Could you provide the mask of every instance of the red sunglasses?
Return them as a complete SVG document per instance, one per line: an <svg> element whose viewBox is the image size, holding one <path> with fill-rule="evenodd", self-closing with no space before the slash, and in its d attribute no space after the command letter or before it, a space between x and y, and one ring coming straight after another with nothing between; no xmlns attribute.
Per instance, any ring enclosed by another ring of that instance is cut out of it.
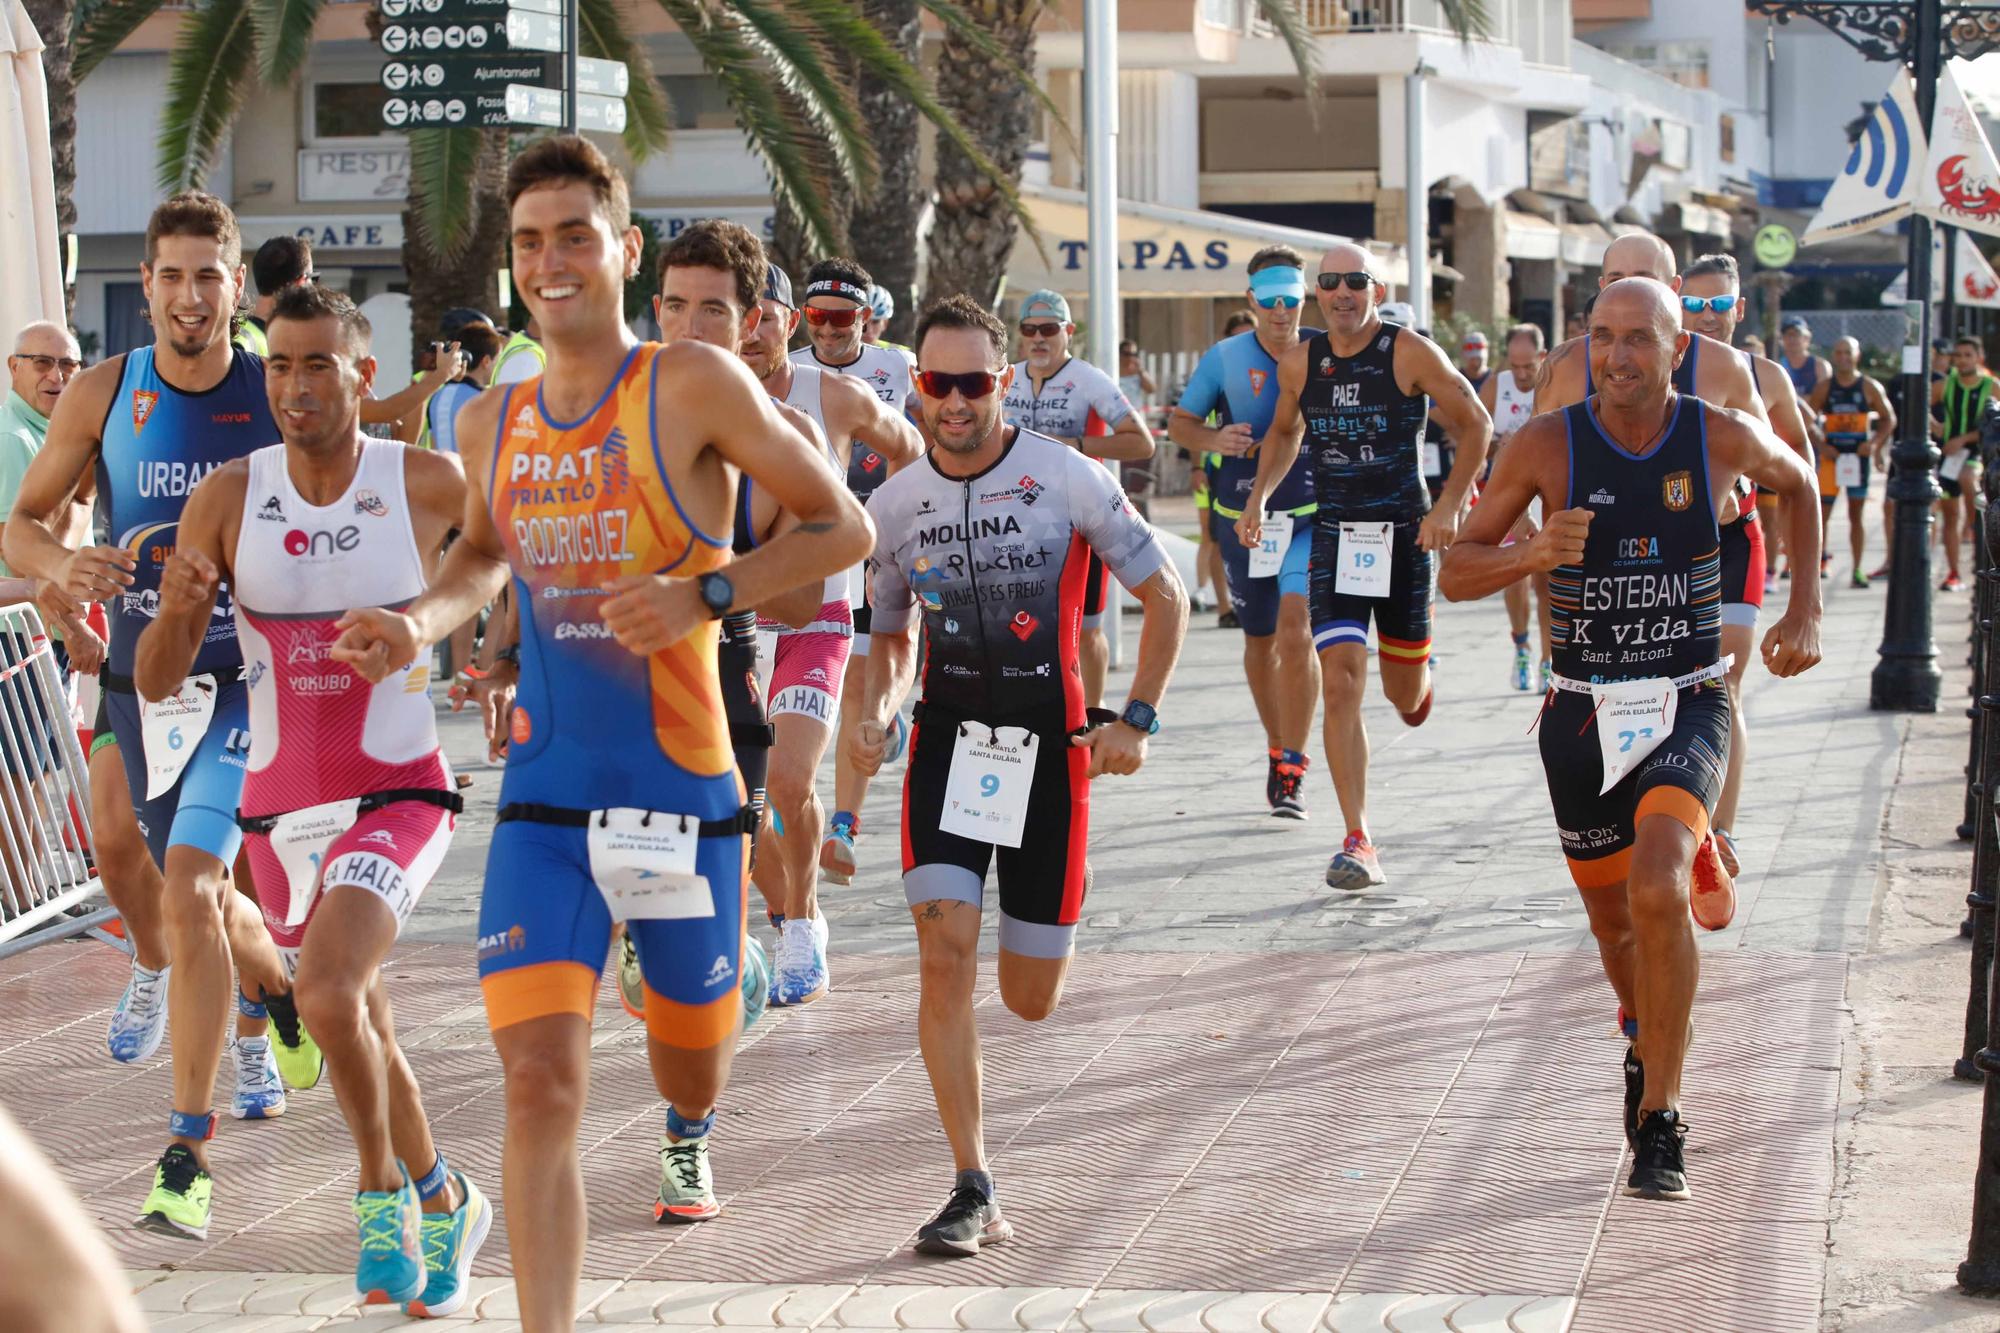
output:
<svg viewBox="0 0 2000 1333"><path fill-rule="evenodd" d="M826 309L808 306L802 310L807 322L812 327L829 326L836 329L846 329L852 326L857 319L862 317L866 312L859 308L837 309Z"/></svg>
<svg viewBox="0 0 2000 1333"><path fill-rule="evenodd" d="M999 378L995 373L988 371L953 373L934 371L918 371L916 377L919 389L927 397L940 400L948 398L955 389L968 400L979 400L991 395L998 386Z"/></svg>

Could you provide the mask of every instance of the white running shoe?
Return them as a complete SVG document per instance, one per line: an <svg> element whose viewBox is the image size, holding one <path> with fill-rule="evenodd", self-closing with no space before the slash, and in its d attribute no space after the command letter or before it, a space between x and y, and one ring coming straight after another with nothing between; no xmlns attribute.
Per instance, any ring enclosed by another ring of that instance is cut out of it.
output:
<svg viewBox="0 0 2000 1333"><path fill-rule="evenodd" d="M232 1042L237 1062L237 1079L230 1113L237 1119L269 1119L283 1115L286 1109L285 1093L268 1036L238 1037Z"/></svg>
<svg viewBox="0 0 2000 1333"><path fill-rule="evenodd" d="M128 1064L147 1060L157 1052L165 1036L168 1015L167 998L170 967L152 971L133 961L129 982L112 1014L106 1043L114 1060Z"/></svg>
<svg viewBox="0 0 2000 1333"><path fill-rule="evenodd" d="M770 1002L773 1006L787 1007L807 1003L820 997L828 989L824 961L824 927L822 919L804 920L789 917L783 925L771 987Z"/></svg>

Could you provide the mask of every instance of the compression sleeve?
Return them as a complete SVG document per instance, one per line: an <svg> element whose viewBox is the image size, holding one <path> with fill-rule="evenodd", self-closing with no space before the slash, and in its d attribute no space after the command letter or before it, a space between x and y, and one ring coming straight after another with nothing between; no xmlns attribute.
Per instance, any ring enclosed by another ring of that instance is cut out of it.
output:
<svg viewBox="0 0 2000 1333"><path fill-rule="evenodd" d="M1082 454L1071 451L1065 460L1069 515L1072 526L1126 589L1135 590L1165 564L1168 557L1150 525L1134 511L1119 485L1106 469Z"/></svg>

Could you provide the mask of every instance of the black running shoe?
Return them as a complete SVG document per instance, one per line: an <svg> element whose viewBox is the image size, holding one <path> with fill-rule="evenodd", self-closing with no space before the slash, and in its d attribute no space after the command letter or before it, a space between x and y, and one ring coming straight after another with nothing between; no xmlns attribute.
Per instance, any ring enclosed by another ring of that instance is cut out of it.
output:
<svg viewBox="0 0 2000 1333"><path fill-rule="evenodd" d="M1012 1227L1001 1215L996 1202L972 1186L962 1185L955 1188L944 1207L918 1230L915 1248L919 1253L949 1257L970 1257L978 1254L983 1245L996 1244L1012 1238Z"/></svg>
<svg viewBox="0 0 2000 1333"><path fill-rule="evenodd" d="M1633 1169L1626 1188L1626 1195L1649 1199L1682 1200L1690 1197L1684 1171L1683 1146L1686 1130L1675 1110L1655 1110L1645 1114L1636 1134Z"/></svg>
<svg viewBox="0 0 2000 1333"><path fill-rule="evenodd" d="M1636 1149L1640 1116L1639 1109L1644 1090L1644 1069L1634 1046L1629 1045L1623 1059L1624 1089L1624 1131L1628 1146Z"/></svg>

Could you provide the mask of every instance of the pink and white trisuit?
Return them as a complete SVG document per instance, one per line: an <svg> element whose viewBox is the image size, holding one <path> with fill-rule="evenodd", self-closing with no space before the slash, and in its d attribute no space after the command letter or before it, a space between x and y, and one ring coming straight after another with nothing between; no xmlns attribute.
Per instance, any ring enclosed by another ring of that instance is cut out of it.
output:
<svg viewBox="0 0 2000 1333"><path fill-rule="evenodd" d="M812 623L797 629L760 617L758 624L761 633L775 635L770 664L767 715L772 720L789 713L812 717L832 729L837 726L839 700L845 668L854 640L848 570L826 578L822 604ZM829 373L818 366L793 363L792 382L784 403L811 416L829 441L829 460L838 474L845 476L845 464L833 459L822 406L821 385Z"/></svg>
<svg viewBox="0 0 2000 1333"><path fill-rule="evenodd" d="M417 546L405 481L406 445L370 439L347 491L330 506L310 506L290 479L285 444L269 446L249 455L249 478L234 564L235 617L247 672L251 745L240 810L261 907L279 953L292 970L310 918L327 889L352 885L376 894L394 911L399 930L444 857L461 802L440 749L425 660L373 684L329 656L339 618L351 607L404 608L427 587L426 563Z"/></svg>

